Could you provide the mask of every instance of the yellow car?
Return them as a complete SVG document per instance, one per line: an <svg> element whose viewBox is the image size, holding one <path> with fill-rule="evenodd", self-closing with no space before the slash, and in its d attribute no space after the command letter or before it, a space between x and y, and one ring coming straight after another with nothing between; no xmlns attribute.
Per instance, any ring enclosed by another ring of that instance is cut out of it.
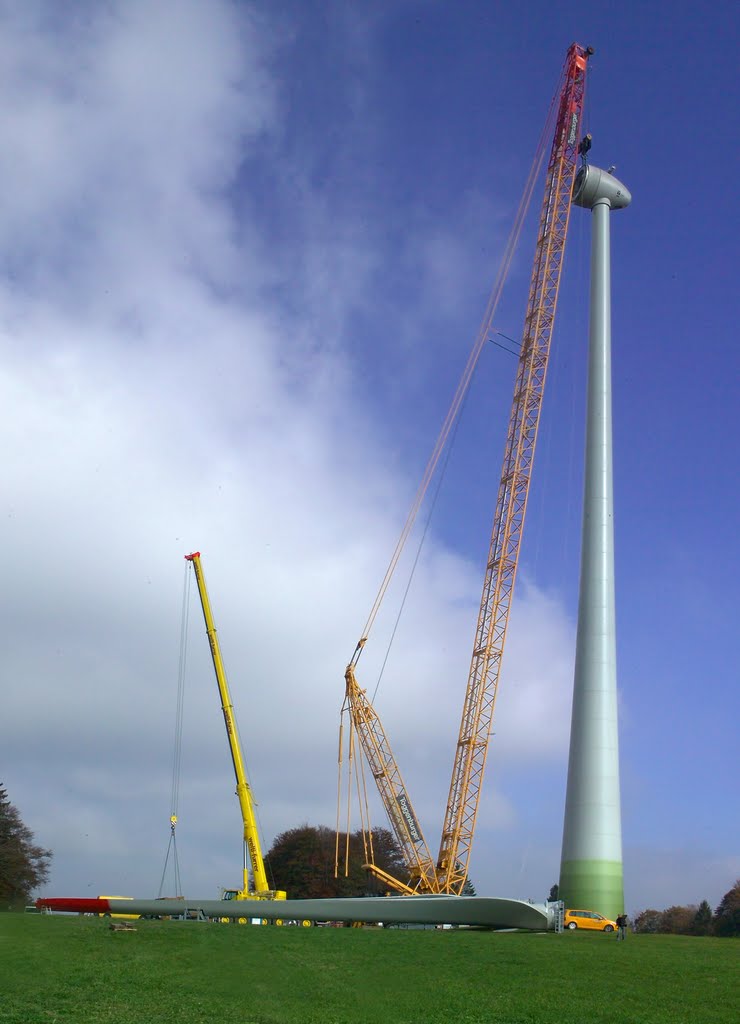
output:
<svg viewBox="0 0 740 1024"><path fill-rule="evenodd" d="M616 922L606 918L602 915L591 911L566 909L564 916L564 927L571 930L582 929L597 930L609 933L615 931L617 927Z"/></svg>

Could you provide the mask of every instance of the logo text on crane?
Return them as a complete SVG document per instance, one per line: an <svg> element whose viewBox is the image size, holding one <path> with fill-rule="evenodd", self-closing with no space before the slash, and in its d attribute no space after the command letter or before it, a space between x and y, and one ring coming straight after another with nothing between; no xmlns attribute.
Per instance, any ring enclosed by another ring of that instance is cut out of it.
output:
<svg viewBox="0 0 740 1024"><path fill-rule="evenodd" d="M406 822L410 836L415 843L422 839L417 823L409 806L406 794L402 791L397 797L397 803Z"/></svg>
<svg viewBox="0 0 740 1024"><path fill-rule="evenodd" d="M575 110L571 116L571 123L570 132L568 138L568 145L572 146L575 142L577 136L578 120L578 114Z"/></svg>

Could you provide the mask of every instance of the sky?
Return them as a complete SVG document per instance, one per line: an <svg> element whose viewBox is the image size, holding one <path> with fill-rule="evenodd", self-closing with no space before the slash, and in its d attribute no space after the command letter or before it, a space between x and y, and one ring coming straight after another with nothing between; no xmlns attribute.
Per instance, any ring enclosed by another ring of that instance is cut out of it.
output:
<svg viewBox="0 0 740 1024"><path fill-rule="evenodd" d="M738 798L738 380L735 187L738 14L732 3L692 4L622 3L618 18L606 5L398 0L394 2L134 0L66 3L0 2L0 182L0 370L3 550L0 780L38 842L55 854L44 895L159 894L169 839L183 604L188 620L177 843L184 892L210 899L241 882L241 823L220 707L194 586L188 595L185 554L200 549L266 848L285 829L336 822L338 728L345 673L479 326L567 49L573 41L593 46L585 118L597 166L615 165L634 201L612 218L615 523L622 810L626 911L719 900L740 874ZM577 610L588 306L589 215L573 210L520 566L470 870L478 894L544 900L559 874ZM477 368L375 702L431 847L436 851L466 682L515 370L512 355L489 344ZM373 695L414 556L407 554L358 667L359 682ZM536 232L530 215L497 316L496 329L520 337Z"/></svg>

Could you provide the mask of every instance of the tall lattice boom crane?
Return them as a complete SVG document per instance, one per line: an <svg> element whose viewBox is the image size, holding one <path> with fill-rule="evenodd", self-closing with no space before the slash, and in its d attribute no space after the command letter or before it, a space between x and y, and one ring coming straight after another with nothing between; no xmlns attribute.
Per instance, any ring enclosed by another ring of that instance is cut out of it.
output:
<svg viewBox="0 0 740 1024"><path fill-rule="evenodd" d="M476 632L437 863L432 859L380 720L355 677L355 665L367 638L363 636L345 673L345 703L409 870L410 886L398 885L400 891L460 894L465 884L490 736L528 496L569 219L585 93L587 61L593 50L573 43L566 56L541 211L521 347Z"/></svg>
<svg viewBox="0 0 740 1024"><path fill-rule="evenodd" d="M465 883L487 753L507 626L516 574L558 295L578 153L579 131L585 93L587 51L574 44L567 53L564 81L548 167L517 374L473 652L437 865L442 889L459 893Z"/></svg>

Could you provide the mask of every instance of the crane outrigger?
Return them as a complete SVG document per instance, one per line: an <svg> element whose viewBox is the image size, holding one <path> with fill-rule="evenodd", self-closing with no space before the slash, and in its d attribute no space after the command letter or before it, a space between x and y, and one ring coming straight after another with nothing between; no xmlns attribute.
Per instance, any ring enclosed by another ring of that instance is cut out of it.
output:
<svg viewBox="0 0 740 1024"><path fill-rule="evenodd" d="M223 899L251 900L258 899L273 900L286 898L285 891L273 889L269 886L262 852L251 790L245 769L238 732L216 630L213 619L199 552L194 552L184 556L192 565L197 584L216 677L236 781L236 792L239 802L243 824L244 857L243 864L243 884L240 890L224 890ZM253 889L249 885L249 869L250 863L253 877Z"/></svg>

